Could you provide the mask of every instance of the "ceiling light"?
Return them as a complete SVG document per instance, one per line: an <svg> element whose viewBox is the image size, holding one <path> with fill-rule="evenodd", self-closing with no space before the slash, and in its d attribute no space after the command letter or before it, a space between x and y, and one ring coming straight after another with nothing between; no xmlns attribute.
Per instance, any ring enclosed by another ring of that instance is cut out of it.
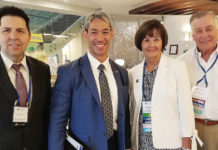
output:
<svg viewBox="0 0 218 150"><path fill-rule="evenodd" d="M47 33L42 34L44 35L48 35L58 38L67 38L69 36L63 35L55 35Z"/></svg>
<svg viewBox="0 0 218 150"><path fill-rule="evenodd" d="M53 35L54 37L61 38L67 38L69 36L61 35Z"/></svg>

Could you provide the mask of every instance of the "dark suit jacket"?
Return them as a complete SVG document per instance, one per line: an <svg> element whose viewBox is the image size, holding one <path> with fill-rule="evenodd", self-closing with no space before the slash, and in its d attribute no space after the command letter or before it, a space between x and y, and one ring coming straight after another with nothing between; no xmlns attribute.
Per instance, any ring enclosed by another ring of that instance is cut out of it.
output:
<svg viewBox="0 0 218 150"><path fill-rule="evenodd" d="M63 150L64 146L65 130L65 126L69 117L70 123L70 130L74 136L75 136L84 144L91 150L107 150L107 139L105 134L106 128L104 119L103 114L101 109L100 100L97 88L95 81L88 58L87 53L84 56L66 65L59 67L58 71L58 75L53 91L51 103L50 117L49 130L49 138L48 142L49 150ZM111 67L117 84L118 92L118 136L119 150L124 150L126 144L126 147L130 148L130 136L129 113L129 108L128 85L128 76L127 71L116 64L110 60Z"/></svg>
<svg viewBox="0 0 218 150"><path fill-rule="evenodd" d="M26 150L43 150L47 148L47 131L49 99L50 99L50 71L48 65L33 58L27 56L26 59L31 73L32 87L32 99L31 106L29 110L28 119L28 124L24 127L15 127L12 123L13 111L14 103L17 98L16 90L11 82L0 54L0 150L24 150L26 147Z"/></svg>

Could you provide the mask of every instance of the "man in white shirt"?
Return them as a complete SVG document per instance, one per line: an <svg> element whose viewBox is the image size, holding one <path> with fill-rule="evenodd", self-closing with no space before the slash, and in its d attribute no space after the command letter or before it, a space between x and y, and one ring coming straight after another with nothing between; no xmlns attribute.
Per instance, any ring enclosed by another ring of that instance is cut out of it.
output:
<svg viewBox="0 0 218 150"><path fill-rule="evenodd" d="M103 12L96 12L89 15L85 20L84 24L83 37L87 40L89 49L85 55L74 61L66 65L59 67L58 72L58 76L53 91L51 103L49 130L49 139L48 150L63 150L64 146L65 132L66 124L69 118L69 129L72 136L85 147L92 150L123 150L126 148L130 148L130 133L129 110L128 85L128 76L127 71L110 60L108 54L110 43L113 37L113 31L112 24L109 17Z"/></svg>
<svg viewBox="0 0 218 150"><path fill-rule="evenodd" d="M189 73L190 80L192 88L192 97L195 115L196 128L197 128L199 136L202 140L204 144L202 148L198 147L198 149L209 150L218 150L218 100L217 96L218 90L218 50L217 46L218 32L218 25L217 18L215 13L211 11L201 11L191 16L190 21L192 32L193 39L196 43L196 47L191 49L187 52L178 58L183 60L187 64L187 68Z"/></svg>
<svg viewBox="0 0 218 150"><path fill-rule="evenodd" d="M25 55L25 51L31 38L31 35L29 25L29 19L23 10L13 6L5 6L0 9L0 43L1 47L0 58L0 130L0 150L47 150L47 139L48 117L48 112L50 97L50 70L48 65L31 57Z"/></svg>

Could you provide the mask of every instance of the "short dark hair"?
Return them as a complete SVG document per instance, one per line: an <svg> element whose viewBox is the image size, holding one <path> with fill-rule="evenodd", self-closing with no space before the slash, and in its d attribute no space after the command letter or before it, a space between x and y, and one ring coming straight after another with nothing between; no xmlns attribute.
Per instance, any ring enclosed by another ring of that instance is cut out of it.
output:
<svg viewBox="0 0 218 150"><path fill-rule="evenodd" d="M14 6L5 6L1 8L0 9L0 23L1 25L1 21L2 17L7 16L16 16L20 17L24 19L26 23L26 26L30 34L29 19L29 18L25 12L21 9Z"/></svg>
<svg viewBox="0 0 218 150"><path fill-rule="evenodd" d="M148 21L147 21L142 24L137 31L135 35L135 44L137 48L141 51L142 51L142 49L141 45L144 38L148 35L152 37L154 36L153 34L153 30L156 29L160 35L162 40L162 50L165 49L166 46L168 42L168 36L167 32L165 28L160 22L161 21L155 20L157 19L153 19Z"/></svg>

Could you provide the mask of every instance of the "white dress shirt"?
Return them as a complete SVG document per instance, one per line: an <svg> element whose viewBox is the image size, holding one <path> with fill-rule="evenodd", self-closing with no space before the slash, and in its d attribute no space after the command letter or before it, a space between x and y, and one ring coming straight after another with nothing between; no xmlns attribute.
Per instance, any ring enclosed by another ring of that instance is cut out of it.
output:
<svg viewBox="0 0 218 150"><path fill-rule="evenodd" d="M197 51L197 48L193 48L178 58L184 61L186 63L192 87L196 85L197 81L201 79L204 75L204 73L199 65L197 61L197 56L198 58L200 63L205 70L208 70L213 63L216 58L218 54L218 48L212 53L208 61L207 62L201 57L201 53ZM218 59L217 61L211 69L206 73L206 77L208 82L209 93L208 94L208 98L205 104L205 108L204 111L205 115L200 119L218 120L218 101L217 97L218 89ZM197 85L204 88L206 85L204 80Z"/></svg>
<svg viewBox="0 0 218 150"><path fill-rule="evenodd" d="M1 50L1 55L5 66L10 79L12 83L16 90L16 72L12 67L13 64L18 64L16 63L15 63L12 61L6 56L5 56L3 52ZM19 64L23 64L22 65L20 69L21 74L22 73L25 80L26 86L28 91L26 92L29 92L29 69L26 62L26 57L25 54L22 60ZM32 94L31 95L32 97Z"/></svg>
<svg viewBox="0 0 218 150"><path fill-rule="evenodd" d="M98 68L99 65L102 64L105 66L104 72L107 78L110 90L111 97L113 110L113 129L116 130L117 130L117 122L118 104L118 93L117 86L113 73L111 66L109 62L109 57L102 63L100 62L95 58L88 52L87 51L89 61L90 61L91 68L95 79L98 91L98 93L101 101L101 94L99 82L99 72L100 72Z"/></svg>

